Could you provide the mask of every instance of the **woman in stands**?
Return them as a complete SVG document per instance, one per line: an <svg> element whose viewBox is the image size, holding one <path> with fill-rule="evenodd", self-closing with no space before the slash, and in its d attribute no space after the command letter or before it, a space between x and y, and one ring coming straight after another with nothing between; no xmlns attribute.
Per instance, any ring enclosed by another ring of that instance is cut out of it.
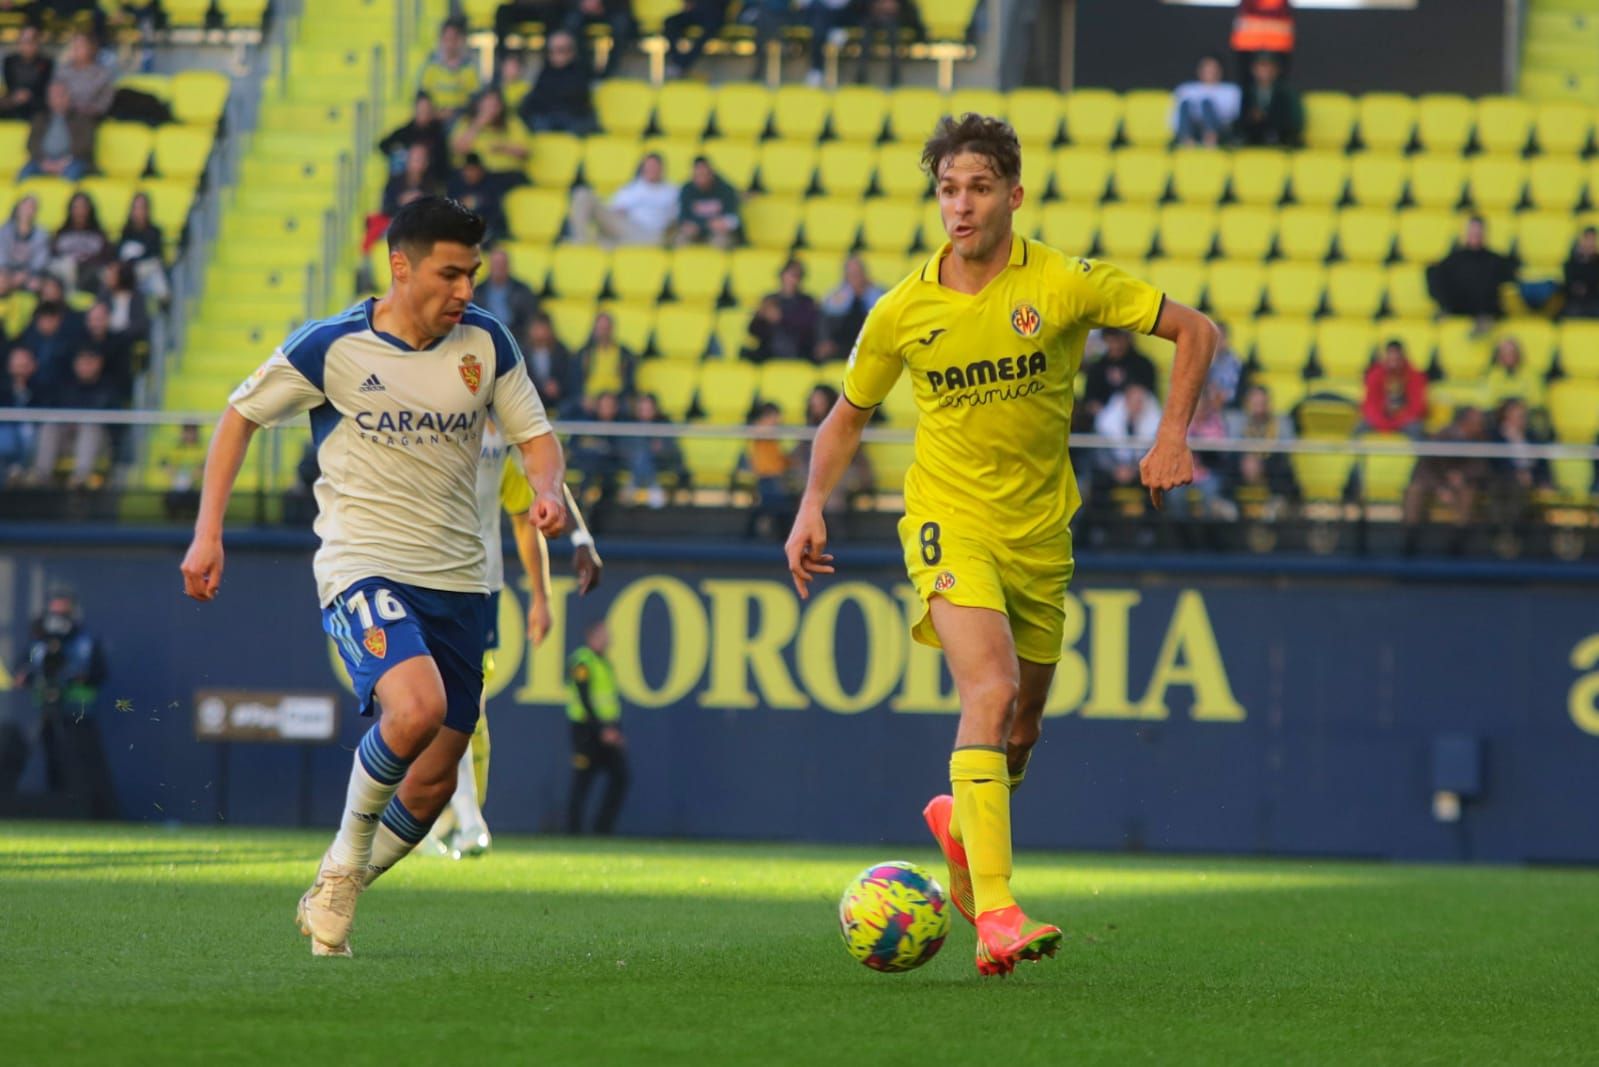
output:
<svg viewBox="0 0 1599 1067"><path fill-rule="evenodd" d="M56 234L51 246L52 269L69 287L81 290L93 290L99 266L111 256L111 244L98 219L94 203L85 193L75 192L68 203L66 222Z"/></svg>
<svg viewBox="0 0 1599 1067"><path fill-rule="evenodd" d="M128 213L116 251L116 258L131 269L141 292L165 304L169 300L170 289L165 266L165 246L163 230L152 220L149 196L143 192L137 192L130 201Z"/></svg>
<svg viewBox="0 0 1599 1067"><path fill-rule="evenodd" d="M18 288L37 290L48 267L50 256L50 235L37 223L38 205L37 199L30 195L22 198L13 208L9 219L0 229L0 275L6 276L5 283L0 288L7 290Z"/></svg>

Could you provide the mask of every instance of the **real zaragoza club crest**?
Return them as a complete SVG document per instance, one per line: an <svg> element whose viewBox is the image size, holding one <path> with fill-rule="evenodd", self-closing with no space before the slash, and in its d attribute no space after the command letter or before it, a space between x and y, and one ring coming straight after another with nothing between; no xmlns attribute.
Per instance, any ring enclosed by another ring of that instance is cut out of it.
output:
<svg viewBox="0 0 1599 1067"><path fill-rule="evenodd" d="M479 390L482 377L482 364L473 354L466 354L461 357L459 372L464 383L474 396Z"/></svg>

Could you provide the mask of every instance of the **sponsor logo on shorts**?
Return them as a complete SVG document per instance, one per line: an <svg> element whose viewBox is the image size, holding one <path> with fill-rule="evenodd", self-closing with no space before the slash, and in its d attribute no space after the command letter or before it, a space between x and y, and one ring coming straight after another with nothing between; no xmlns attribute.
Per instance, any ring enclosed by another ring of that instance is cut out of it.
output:
<svg viewBox="0 0 1599 1067"><path fill-rule="evenodd" d="M956 577L949 570L944 570L939 573L935 579L933 589L935 593L941 593L946 592L951 589L956 585Z"/></svg>
<svg viewBox="0 0 1599 1067"><path fill-rule="evenodd" d="M387 649L386 631L380 627L372 627L365 630L363 637L363 646L375 657L381 659L385 658Z"/></svg>
<svg viewBox="0 0 1599 1067"><path fill-rule="evenodd" d="M482 379L482 364L473 354L466 354L461 357L459 368L460 375L464 383L469 390L474 395L478 393Z"/></svg>
<svg viewBox="0 0 1599 1067"><path fill-rule="evenodd" d="M1023 338L1030 338L1036 336L1040 331L1042 324L1041 316L1031 304L1023 303L1016 306L1011 313L1011 324L1014 331Z"/></svg>

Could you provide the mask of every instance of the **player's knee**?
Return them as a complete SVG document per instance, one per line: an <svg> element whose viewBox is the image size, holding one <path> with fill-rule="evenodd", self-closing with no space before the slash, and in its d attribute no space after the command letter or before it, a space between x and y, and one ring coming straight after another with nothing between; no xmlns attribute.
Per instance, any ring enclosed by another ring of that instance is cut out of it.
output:
<svg viewBox="0 0 1599 1067"><path fill-rule="evenodd" d="M979 716L985 721L1007 724L1014 714L1019 685L1013 678L998 676L973 686L965 703L965 710Z"/></svg>
<svg viewBox="0 0 1599 1067"><path fill-rule="evenodd" d="M387 730L392 729L407 747L417 748L424 747L429 743L443 724L445 713L445 700L442 692L433 693L423 689L412 688L389 694L383 705L383 714Z"/></svg>

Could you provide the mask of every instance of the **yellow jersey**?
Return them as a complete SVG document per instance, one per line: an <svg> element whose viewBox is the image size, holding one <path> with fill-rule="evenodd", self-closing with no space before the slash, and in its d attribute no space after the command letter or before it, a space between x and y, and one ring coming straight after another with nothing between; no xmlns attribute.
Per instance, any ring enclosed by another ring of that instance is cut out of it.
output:
<svg viewBox="0 0 1599 1067"><path fill-rule="evenodd" d="M526 515L532 508L534 501L534 495L527 478L520 454L511 449L507 454L502 470L499 488L499 499L501 507L506 514L513 515L519 514Z"/></svg>
<svg viewBox="0 0 1599 1067"><path fill-rule="evenodd" d="M430 58L421 71L419 89L428 93L435 106L442 110L457 111L463 109L482 86L482 79L477 65L470 54L463 58L461 65L453 68L448 66L436 55Z"/></svg>
<svg viewBox="0 0 1599 1067"><path fill-rule="evenodd" d="M1067 451L1074 382L1091 328L1117 327L1147 334L1155 329L1165 299L1160 291L1107 263L1072 256L1015 235L1008 264L980 293L970 296L939 284L940 264L951 248L947 242L918 272L906 278L872 307L849 359L843 387L844 398L860 409L881 404L905 367L909 368L920 417L915 436L914 459L905 479L906 513L1020 544L1063 535L1081 501Z"/></svg>

